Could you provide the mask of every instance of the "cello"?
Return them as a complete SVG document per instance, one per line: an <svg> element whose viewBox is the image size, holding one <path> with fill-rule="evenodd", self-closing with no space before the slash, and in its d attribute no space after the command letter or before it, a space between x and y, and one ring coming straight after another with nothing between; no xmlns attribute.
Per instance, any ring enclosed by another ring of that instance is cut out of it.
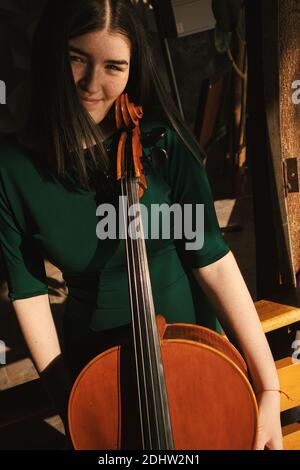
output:
<svg viewBox="0 0 300 470"><path fill-rule="evenodd" d="M132 449L155 450L219 450L238 450L253 449L257 430L257 404L249 379L245 361L235 347L225 338L210 329L193 324L177 323L168 324L163 316L155 312L142 223L139 208L139 201L148 185L143 172L139 122L143 115L142 107L130 102L126 93L117 98L115 110L116 127L121 130L117 154L117 178L120 182L123 204L127 201L128 207L134 206L136 225L130 224L134 236L125 236L125 242L132 321L122 339L106 347L83 368L73 384L68 403L68 419L70 435L74 448L80 450L119 450ZM124 207L123 214L127 214L126 229L129 223L128 208Z"/></svg>

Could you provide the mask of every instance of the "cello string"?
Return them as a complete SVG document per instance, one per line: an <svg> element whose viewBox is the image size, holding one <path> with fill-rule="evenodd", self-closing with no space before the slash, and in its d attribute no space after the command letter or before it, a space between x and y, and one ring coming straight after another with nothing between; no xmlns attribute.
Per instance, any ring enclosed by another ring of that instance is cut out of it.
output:
<svg viewBox="0 0 300 470"><path fill-rule="evenodd" d="M133 288L132 283L133 276L136 294L135 298L136 302L136 310L138 325L138 332L134 326L133 331L134 342L136 354L136 369L139 392L140 420L144 419L141 413L141 405L139 367L137 353L136 334L139 335L142 360L143 383L146 387L145 364L144 353L147 352L150 368L150 381L152 384L152 390L155 421L159 444L161 437L161 429L158 425L157 406L156 402L158 398L156 391L158 386L154 387L153 366L153 359L156 366L156 381L159 388L160 404L160 426L162 423L165 432L164 439L167 445L166 449L173 449L172 434L170 439L170 420L166 390L166 386L163 373L163 367L159 342L160 340L157 328L152 293L146 248L141 217L141 213L137 188L137 184L133 183L133 178L128 178L128 157L126 151L124 153L126 174L125 178L127 195L131 197L131 202L135 202L134 208L139 210L140 231L142 235L143 239L136 236L136 224L130 224L135 234L134 238L136 242L135 244L131 238L128 242L128 232L127 223L125 223L126 231L125 245L128 261L130 250L133 266L133 275L129 276L129 291L132 305L134 308L132 293ZM143 304L144 320L144 327L146 331L146 344L142 342L141 330L140 299L139 300L140 290ZM145 394L148 430L152 448L152 439L149 420L149 408L147 392L148 385ZM131 138L130 143L133 157L133 133L127 130L125 140L125 150L126 150L127 138L129 134ZM123 122L123 126L128 127L124 114L122 103L118 102L120 109ZM138 125L129 111L131 124ZM149 343L150 339L149 333L149 329L152 330L152 337L151 348ZM121 179L122 196L124 194L123 178ZM132 157L129 162L131 168L134 162ZM135 259L135 253L137 250L137 255L138 265ZM132 315L133 327L134 325L134 310ZM139 284L137 277L136 270L138 270L139 278ZM130 274L130 262L128 262L128 269ZM124 209L124 199L123 202L123 215L125 214ZM127 103L128 107L133 103ZM147 345L147 350L143 350ZM144 257L144 263L141 262ZM165 428L167 423L168 429ZM163 410L166 406L167 410ZM163 448L159 445L159 449ZM170 448L170 441L172 445ZM145 290L147 295L146 299Z"/></svg>
<svg viewBox="0 0 300 470"><path fill-rule="evenodd" d="M136 246L139 252L138 260L140 264L144 256L144 263L139 265L140 277L143 281L141 284L143 292L145 289L149 296L141 295L144 302L145 322L145 327L147 331L146 337L148 348L148 354L150 365L155 422L159 444L159 448L161 448L161 424L165 432L163 440L168 448L173 448L173 442L166 390L166 385L164 379L163 368L158 333L155 316L155 311L153 301L146 249L145 239L143 231L143 226L141 218L141 211L139 203L138 190L138 185L131 182L130 186L131 202L134 202L134 207L138 209L140 217L140 228L142 237L133 237L137 241ZM149 327L152 331L151 337L153 341L150 349L149 341L150 337L149 332ZM149 301L147 307L150 315L146 315L146 311L145 300ZM153 362L154 360L156 373L154 381L153 371ZM158 410L160 411L160 427L158 423ZM157 386L159 387L159 395L156 394ZM159 399L159 408L156 406ZM132 225L136 230L136 224ZM132 164L132 158L129 164ZM132 248L135 248L134 243ZM154 386L154 382L157 384ZM132 143L132 134L131 141Z"/></svg>
<svg viewBox="0 0 300 470"><path fill-rule="evenodd" d="M143 423L145 416L142 411L141 394L141 385L140 381L142 379L145 399L143 403L144 407L144 413L146 410L146 419L149 438L147 444L150 443L150 449L153 449L150 424L149 407L147 392L147 387L145 367L144 348L142 340L140 306L139 292L137 286L136 265L134 251L134 245L128 237L128 225L129 217L125 216L124 205L124 198L122 198L123 208L123 217L127 219L124 223L126 229L125 244L128 263L129 279L129 293L133 310L132 314L133 330L133 335L135 351L136 372L139 395L140 416L143 444L145 450L145 444ZM131 155L133 156L133 146L132 132L128 132L128 124L124 116L125 109L120 99L116 102L119 108L121 118L120 127L125 127L125 139L122 162L125 168L125 179L126 195L132 198L132 194L128 190L128 181L130 184L129 178L132 174L133 158L128 162L128 152L126 152L126 146L128 143L128 137L131 137L130 141ZM122 196L124 196L124 179L121 178L121 186ZM136 306L133 301L133 280L136 294L135 298ZM137 337L139 337L139 347L141 355L137 354ZM131 124L136 124L133 119L131 113L129 112ZM118 125L118 117L116 113L116 120ZM129 107L130 103L127 103L125 107ZM141 364L138 362L140 356ZM134 322L137 322L137 329ZM129 255L131 253L131 262ZM142 298L144 302L144 294ZM129 187L132 188L132 183ZM130 172L128 177L129 169Z"/></svg>
<svg viewBox="0 0 300 470"><path fill-rule="evenodd" d="M136 331L134 319L134 315L132 316L133 326L133 332L134 340L136 355L137 377L139 392L140 417L141 421L141 426L143 438L143 448L144 446L144 431L142 419L141 396L140 394L141 390L141 386L140 382L139 371L142 373L143 379L143 384L145 400L148 431L150 439L151 445L152 446L150 427L150 423L149 408L146 385L146 378L145 367L144 352L141 348L142 370L140 370L138 362L138 356L136 338ZM129 249L130 247L132 252L132 247L128 242L128 231L127 220L123 220L126 228L126 236L125 241L128 259L129 259ZM141 339L141 333L140 314L137 315L139 338L140 336L140 345L142 344ZM132 300L132 288L130 276L129 277L129 284L130 296ZM125 185L126 183L126 195L130 196L128 189L128 182L126 177ZM137 312L139 311L139 301L138 296L136 296ZM122 195L124 195L124 184L122 179L121 181ZM124 201L123 199L123 215L125 219ZM135 283L136 285L136 277L135 273L133 274ZM133 261L135 256L131 254ZM132 266L135 268L135 265Z"/></svg>
<svg viewBox="0 0 300 470"><path fill-rule="evenodd" d="M151 289L151 284L148 280L149 276L149 271L144 237L144 233L138 194L138 183L132 177L129 181L127 178L127 186L129 182L129 191L126 192L130 195L131 200L134 204L134 208L138 211L138 218L141 236L136 237L137 231L136 232L137 223L131 224L133 228L135 243L131 241L134 258L134 249L136 248L138 253L137 256L138 263L134 262L134 266L138 266L140 285L142 292L141 296L143 303L144 321L146 332L146 343L149 363L152 397L154 410L153 411L156 429L156 435L158 438L158 445L161 449L161 442L160 429L158 421L158 414L156 387L155 383L158 378L159 393L161 398L161 390L158 369L157 352L157 345L154 337L156 325L155 321L153 299ZM154 344L150 348L150 342L149 327L151 328L152 332L151 336L154 340ZM156 381L154 379L153 370L153 358L155 363L156 375ZM132 132L130 145L131 143L132 155L133 153L133 144ZM129 163L131 164L130 174L132 174L133 157ZM142 263L142 257L144 257L144 263ZM154 345L154 358L153 357L153 347ZM145 291L148 294L146 299ZM149 315L146 314L149 309Z"/></svg>
<svg viewBox="0 0 300 470"><path fill-rule="evenodd" d="M139 393L141 388L139 381L138 372L139 367L137 353L136 336L136 330L140 339L139 346L141 350L142 362L142 370L146 410L147 425L149 434L150 448L153 449L149 414L148 379L146 379L144 353L148 356L149 367L146 368L150 373L150 377L152 400L156 429L156 435L158 438L159 444L158 448L161 448L160 441L160 428L158 424L157 393L156 395L157 385L154 387L153 364L153 359L156 366L156 383L158 379L158 383L161 399L161 389L158 370L157 353L157 344L155 344L155 338L153 334L155 331L153 323L155 322L153 300L150 303L149 293L151 290L151 285L148 280L149 274L145 276L145 271L141 267L141 256L145 256L145 240L143 245L141 238L137 236L135 220L130 224L130 228L134 234L135 244L131 236L128 239L128 232L127 223L125 224L126 228L126 251L128 256L130 250L133 266L132 265L133 275L129 277L129 288L132 306L134 306L132 299L132 277L133 277L136 295L135 297L138 327L138 332L134 326L133 331L136 355L137 375ZM137 186L128 176L129 165L130 171L129 176L132 176L133 156L133 135L126 132L125 145L124 151L126 175L125 179L126 187L126 193L131 200L128 203L130 207L134 201L134 209L139 208L139 214L141 214L138 199ZM142 336L140 304L140 289L143 306L144 327L146 331L145 341L142 341ZM132 157L129 162L126 150L127 139L130 135L130 143ZM152 337L154 341L154 345L150 349L150 343L149 328L152 329ZM146 311L146 300L150 311L150 318ZM150 286L150 290L146 299L145 289ZM141 232L144 237L142 224L140 216L140 224ZM141 410L141 398L139 394L140 410ZM122 196L124 193L124 188L122 183ZM130 263L128 263L128 268L130 272ZM135 252L137 250L137 263ZM138 277L135 271L138 270ZM152 352L154 346L154 354ZM134 311L132 316L134 317Z"/></svg>
<svg viewBox="0 0 300 470"><path fill-rule="evenodd" d="M156 379L158 382L161 412L163 416L163 420L162 422L165 434L166 445L168 449L174 449L174 447L168 401L166 385L164 375L160 344L159 345L160 340L155 317L155 309L153 301L152 290L150 276L144 232L142 221L140 223L141 237L137 238L138 242L137 246L140 254L139 259L140 260L144 259L144 262L140 268L141 272L143 269L143 279L145 283L145 289L148 294L148 306L150 313L147 318L150 319L149 326L152 330L152 336L154 340L153 344L154 350L154 360L157 372ZM135 204L138 208L141 220L141 211L139 203L138 190L138 186L136 183L134 187L134 194L132 198ZM157 394L154 398L156 411L157 409ZM149 356L152 363L152 355ZM146 324L148 331L148 321ZM153 366L151 366L151 371L153 370ZM156 417L156 423L157 421L157 415Z"/></svg>
<svg viewBox="0 0 300 470"><path fill-rule="evenodd" d="M150 392L152 396L152 402L154 406L154 410L155 424L157 425L156 407L155 392L153 377L152 373L153 369L152 361L149 344L149 333L148 329L147 320L143 323L147 333L143 335L146 339L146 344L143 338L141 323L142 318L141 313L139 310L138 323L139 321L140 342L143 352L143 357L145 358L145 353L149 363L149 367L145 368L145 360L143 358L143 364L145 385L145 393L147 396L147 400L148 406L147 410L148 416L148 423L149 435L151 443L153 449L153 439L151 431L151 417L149 409L150 409L149 404L149 386L150 384ZM135 224L131 224L132 230L134 236L134 240L129 236L129 243L131 247L132 253L133 263L135 270L137 269L140 274L139 277L140 281L142 278L142 273L138 258L137 256L138 261L136 261L135 251L138 246L138 242L139 238L136 237L136 232L134 233L136 226ZM133 187L133 183L129 181L129 188L128 193L130 197L130 203L134 202ZM144 305L143 311L146 312L145 297L144 293L142 293L141 298L142 302ZM149 383L146 372L148 370L151 375ZM143 283L140 282L140 286L143 291L144 289ZM148 345L148 349L145 350L145 346ZM146 320L145 314L144 312L143 317Z"/></svg>
<svg viewBox="0 0 300 470"><path fill-rule="evenodd" d="M152 299L151 284L149 281L149 271L147 259L144 233L137 189L137 184L135 184L132 198L139 212L140 225L141 237L137 238L138 242L137 245L139 252L139 260L144 259L144 265L140 266L141 276L146 285L142 282L143 290L145 289L148 294L148 303L149 315L146 314L146 305L144 311L146 315L146 320L147 338L149 359L151 364L150 368L152 385L155 414L155 420L157 432L159 449L161 446L161 436L159 430L158 418L157 411L158 413L157 400L157 394L155 394L156 387L154 386L153 365L153 360L154 360L156 371L157 371L156 376L158 383L160 398L160 402L162 405L162 397L161 384L160 384L158 368L159 362L156 352L157 352L157 345L158 337L154 337L156 331L156 322L153 326L155 319L153 315L154 307ZM149 334L149 326L152 330L151 338L152 336L155 342L151 344L154 348L154 359L149 342L150 337Z"/></svg>
<svg viewBox="0 0 300 470"><path fill-rule="evenodd" d="M146 407L147 419L147 424L149 440L151 448L152 450L153 446L151 428L150 421L151 413L150 415L149 396L148 388L147 373L148 367L146 368L145 356L144 343L142 339L143 337L141 322L141 313L140 300L139 292L137 288L137 276L135 271L134 273L135 280L136 286L136 296L135 296L137 304L138 309L137 310L137 317L136 319L138 323L139 328L138 332L139 336L139 344L141 352L142 358L143 381L144 387L144 391L147 408ZM133 263L133 268L136 272L137 264L135 260L134 248L134 244L129 237L129 245L131 250ZM129 196L131 194L128 192Z"/></svg>
<svg viewBox="0 0 300 470"><path fill-rule="evenodd" d="M141 389L139 373L137 361L137 349L135 329L134 325L135 325L134 313L132 316L134 346L136 358L136 373L138 389L139 405L139 411L141 430L142 437L142 441L143 449L145 444L144 434L144 430L142 418L141 392ZM129 251L127 239L127 221L125 215L125 208L124 199L122 198L124 225L126 231L125 244L126 251L128 263L129 263ZM131 305L133 305L132 298L132 288L130 279L129 275L129 293L131 300ZM121 180L121 188L122 196L124 196L124 191L123 180ZM128 265L128 269L130 269L129 267Z"/></svg>
<svg viewBox="0 0 300 470"><path fill-rule="evenodd" d="M159 441L159 448L160 446L160 441L158 421L157 412L157 398L155 393L155 389L153 373L153 364L151 350L149 342L150 341L149 330L146 311L147 310L145 302L146 301L145 290L145 286L143 280L143 271L141 267L141 245L143 242L140 238L136 236L136 223L132 224L134 233L134 240L136 241L136 245L132 241L133 251L136 246L138 252L137 261L134 262L138 268L140 280L140 284L142 292L141 298L143 302L143 309L145 322L146 336L146 342L148 358L150 366L149 368L150 374L152 398L154 406L153 410L158 439ZM129 187L131 199L131 202L134 202L135 206L134 207L138 210L139 216L138 218L142 236L143 234L141 219L140 214L141 214L139 202L137 195L137 183L130 182ZM148 303L149 305L149 299L147 299ZM147 391L148 393L148 386Z"/></svg>

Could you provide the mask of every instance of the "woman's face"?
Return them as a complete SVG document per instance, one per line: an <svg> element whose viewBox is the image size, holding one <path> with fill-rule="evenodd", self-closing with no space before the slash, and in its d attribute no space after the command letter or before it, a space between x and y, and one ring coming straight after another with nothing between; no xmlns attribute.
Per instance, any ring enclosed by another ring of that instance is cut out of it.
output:
<svg viewBox="0 0 300 470"><path fill-rule="evenodd" d="M97 124L98 124L105 118L116 99L124 90L128 81L129 76L131 51L130 42L125 36L117 33L108 33L106 30L87 33L69 40L69 53L71 66L75 82L79 96L83 105Z"/></svg>

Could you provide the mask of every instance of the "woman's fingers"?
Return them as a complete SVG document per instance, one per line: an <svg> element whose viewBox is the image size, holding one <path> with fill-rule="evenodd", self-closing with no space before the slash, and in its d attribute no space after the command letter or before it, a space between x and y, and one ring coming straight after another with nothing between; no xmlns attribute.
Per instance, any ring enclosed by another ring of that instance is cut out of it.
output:
<svg viewBox="0 0 300 470"><path fill-rule="evenodd" d="M283 450L283 444L282 437L281 435L273 437L269 439L266 438L263 434L264 433L260 433L257 435L256 442L254 448L254 450Z"/></svg>
<svg viewBox="0 0 300 470"><path fill-rule="evenodd" d="M266 445L266 450L283 450L283 443L282 436L278 436L269 441Z"/></svg>

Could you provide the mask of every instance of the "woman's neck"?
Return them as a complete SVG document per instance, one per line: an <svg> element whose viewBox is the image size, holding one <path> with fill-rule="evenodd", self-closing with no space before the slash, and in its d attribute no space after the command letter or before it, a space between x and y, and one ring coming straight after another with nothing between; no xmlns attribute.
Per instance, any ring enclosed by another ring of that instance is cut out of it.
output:
<svg viewBox="0 0 300 470"><path fill-rule="evenodd" d="M103 135L102 143L106 140L117 130L116 126L114 118L113 120L111 114L108 114L98 125ZM18 132L17 131L16 135L18 142L22 145L32 150L43 150L43 147L40 142L35 142L28 137L28 133L26 130L22 130ZM83 149L87 149L86 145L84 145ZM93 145L95 145L95 141L94 143Z"/></svg>
<svg viewBox="0 0 300 470"><path fill-rule="evenodd" d="M98 124L98 125L102 133L104 138L103 140L105 140L111 136L116 130L116 124L114 119L112 119L110 113Z"/></svg>

